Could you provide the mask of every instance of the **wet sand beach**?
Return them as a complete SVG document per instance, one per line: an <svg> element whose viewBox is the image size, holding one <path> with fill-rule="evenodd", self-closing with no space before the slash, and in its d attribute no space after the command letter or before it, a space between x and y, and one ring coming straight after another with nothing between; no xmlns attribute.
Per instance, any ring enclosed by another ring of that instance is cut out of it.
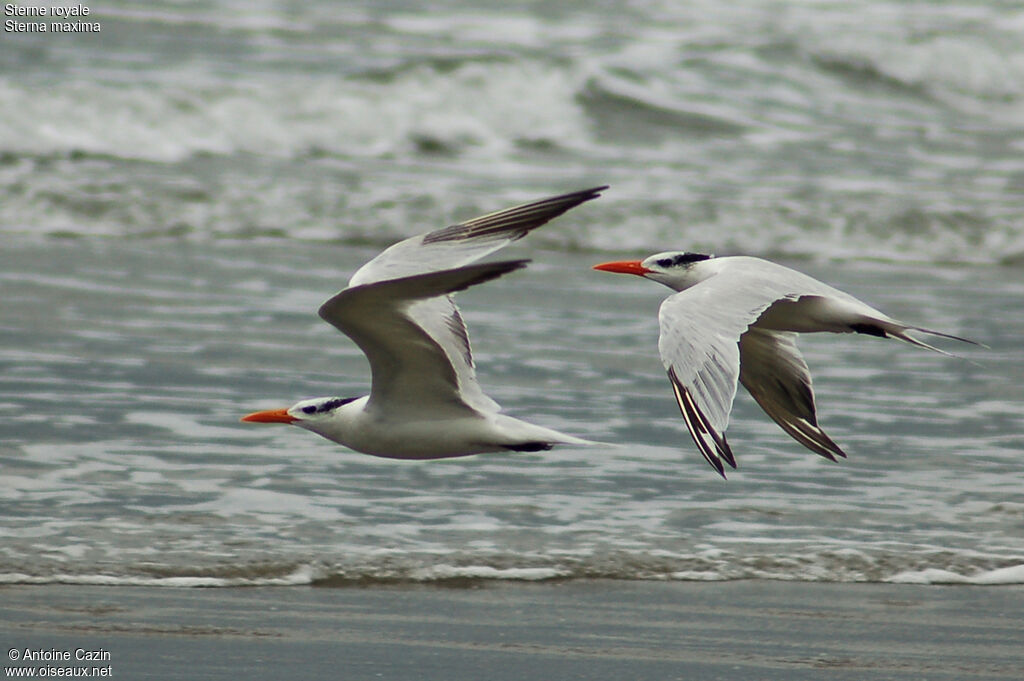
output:
<svg viewBox="0 0 1024 681"><path fill-rule="evenodd" d="M757 581L715 583L586 580L569 582L459 584L450 586L274 587L196 589L51 585L0 588L0 636L5 650L106 651L112 679L407 679L456 681L462 679L688 679L865 679L1019 679L1024 665L1019 629L1024 613L1024 588L1000 587L796 583ZM88 666L73 662L28 662L32 666ZM4 671L18 666L7 653Z"/></svg>

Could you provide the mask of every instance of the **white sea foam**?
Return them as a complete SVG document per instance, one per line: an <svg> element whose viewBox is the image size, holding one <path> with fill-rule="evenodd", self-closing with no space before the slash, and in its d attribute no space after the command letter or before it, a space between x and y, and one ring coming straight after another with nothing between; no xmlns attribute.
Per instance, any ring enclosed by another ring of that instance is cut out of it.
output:
<svg viewBox="0 0 1024 681"><path fill-rule="evenodd" d="M468 566L438 565L414 570L409 577L412 581L425 582L443 581L459 579L490 580L536 581L547 580L570 576L566 570L557 568L498 568L486 565Z"/></svg>
<svg viewBox="0 0 1024 681"><path fill-rule="evenodd" d="M312 151L348 157L384 157L423 150L444 153L464 153L482 160L503 158L519 141L583 146L590 143L583 114L574 101L579 79L572 68L557 68L533 61L468 64L446 73L423 66L383 81L264 75L238 76L226 85L201 72L175 73L175 82L143 82L134 87L102 83L54 88L42 96L31 83L0 81L0 106L13 113L0 128L0 150L21 155L50 156L76 152L128 159L174 163L202 153L223 156L255 154L289 158L306 156Z"/></svg>
<svg viewBox="0 0 1024 681"><path fill-rule="evenodd" d="M1024 584L1024 563L1018 565L995 569L978 571L971 574L965 574L944 569L938 568L901 572L886 580L893 583L916 584L963 584L993 586L998 585Z"/></svg>
<svg viewBox="0 0 1024 681"><path fill-rule="evenodd" d="M644 556L621 553L614 562L580 555L571 561L540 566L510 566L503 557L495 565L487 562L494 559L481 554L475 564L456 565L426 560L426 556L417 557L390 552L379 556L383 562L348 563L338 569L321 562L278 568L259 563L195 571L182 567L176 572L163 567L161 575L147 574L147 570L117 573L73 573L58 571L46 574L23 572L0 572L0 584L76 584L124 586L190 587L299 586L312 584L339 585L355 583L427 583L469 581L516 581L529 582L559 579L589 579L701 581L770 580L803 582L888 583L932 585L953 584L991 586L1024 584L1024 563L996 569L979 569L963 564L957 570L935 567L900 570L898 556L886 556L876 563L889 566L873 574L863 573L863 560L848 564L837 563L832 555L771 556L706 563L694 556L678 556L675 561L662 558L645 563ZM671 570L673 564L703 566Z"/></svg>
<svg viewBox="0 0 1024 681"><path fill-rule="evenodd" d="M0 584L62 584L104 586L130 586L211 588L217 587L262 586L299 586L312 584L319 576L316 567L301 564L288 574L273 576L264 575L240 576L211 576L185 575L160 577L137 575L93 574L74 574L60 573L46 576L21 573L0 573Z"/></svg>

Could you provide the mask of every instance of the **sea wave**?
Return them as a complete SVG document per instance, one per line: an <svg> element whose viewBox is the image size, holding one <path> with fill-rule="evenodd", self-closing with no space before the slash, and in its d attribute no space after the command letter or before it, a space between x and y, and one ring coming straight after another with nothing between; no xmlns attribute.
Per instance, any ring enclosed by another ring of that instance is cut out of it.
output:
<svg viewBox="0 0 1024 681"><path fill-rule="evenodd" d="M556 148L563 145L584 147L593 142L587 135L586 117L574 99L582 84L573 67L556 66L544 60L518 60L500 57L479 59L458 58L453 65L438 66L435 60L392 67L390 76L326 78L319 74L264 73L239 74L228 82L197 65L129 85L121 82L75 81L54 86L8 77L0 78L0 107L10 113L0 125L0 149L9 163L19 158L57 159L82 156L173 164L204 155L227 157L243 154L295 159L329 156L344 158L386 158L401 154L464 155L470 158L499 158L518 148Z"/></svg>
<svg viewBox="0 0 1024 681"><path fill-rule="evenodd" d="M278 586L363 586L379 584L432 584L454 586L497 581L535 582L560 580L605 579L632 581L720 581L759 580L832 583L892 583L934 585L956 584L994 586L1024 584L1024 556L1001 557L943 551L932 555L904 554L855 549L833 550L786 555L752 554L736 555L712 549L687 556L617 552L613 555L564 557L462 556L453 561L441 555L430 558L390 555L385 558L363 562L328 563L323 561L244 564L197 569L147 565L92 571L85 567L72 571L64 569L51 572L6 570L0 573L0 584L73 584L123 586L198 587Z"/></svg>
<svg viewBox="0 0 1024 681"><path fill-rule="evenodd" d="M74 44L62 62L50 42L21 36L1 56L0 109L0 233L74 237L206 239L297 238L381 245L465 217L531 197L596 184L613 185L585 222L570 215L530 241L563 250L651 252L667 248L792 257L1018 264L1024 257L1024 225L1018 211L1024 168L1018 152L1024 143L1024 51L1018 38L1021 20L999 3L974 8L954 3L927 10L879 0L854 6L780 3L647 3L609 13L601 7L532 13L459 7L378 11L370 5L339 13L329 4L311 1L282 14L270 6L243 12L233 0L198 9L162 3L145 10L115 2L104 10L105 33L127 38L115 45ZM181 51L181 31L207 47L201 51Z"/></svg>

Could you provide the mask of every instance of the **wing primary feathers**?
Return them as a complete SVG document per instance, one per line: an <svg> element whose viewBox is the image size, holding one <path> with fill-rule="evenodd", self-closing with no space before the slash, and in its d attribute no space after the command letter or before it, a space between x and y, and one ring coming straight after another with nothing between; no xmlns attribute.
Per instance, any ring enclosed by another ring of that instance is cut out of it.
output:
<svg viewBox="0 0 1024 681"><path fill-rule="evenodd" d="M582 203L597 198L608 186L602 186L548 198L499 211L430 232L423 237L423 243L428 244L438 242L493 237L517 239Z"/></svg>
<svg viewBox="0 0 1024 681"><path fill-rule="evenodd" d="M696 404L689 389L683 386L673 370L672 375L673 384L681 390L692 416L696 418L703 432L707 433L712 439L716 447L717 454L723 458L732 468L736 468L736 462L724 435L719 433L711 424L704 413Z"/></svg>
<svg viewBox="0 0 1024 681"><path fill-rule="evenodd" d="M846 458L846 454L823 430L810 420L790 412L775 405L764 395L760 391L752 390L747 386L748 390L767 415L773 419L786 433L803 446L821 456L832 461L837 461L836 456Z"/></svg>
<svg viewBox="0 0 1024 681"><path fill-rule="evenodd" d="M825 433L818 427L800 421L783 425L783 429L802 445L823 457L833 461L837 461L836 456L843 458L847 457L846 453Z"/></svg>
<svg viewBox="0 0 1024 681"><path fill-rule="evenodd" d="M686 399L692 412L699 421L703 428L711 437L716 447L717 454L727 462L732 468L736 469L736 463L730 447L727 442L724 434L719 434L716 429L712 426L703 412L697 405L693 399L692 394L689 390L684 388L683 392Z"/></svg>
<svg viewBox="0 0 1024 681"><path fill-rule="evenodd" d="M704 457L709 463L725 479L723 460L733 468L736 468L735 459L724 435L720 435L710 424L695 403L689 391L679 380L673 368L669 368L668 373L682 416L693 439Z"/></svg>
<svg viewBox="0 0 1024 681"><path fill-rule="evenodd" d="M739 380L766 414L797 442L819 455L833 461L838 457L847 457L842 449L826 435L817 422L815 403L809 370L795 343L795 334L752 328L741 336L740 343L741 368Z"/></svg>

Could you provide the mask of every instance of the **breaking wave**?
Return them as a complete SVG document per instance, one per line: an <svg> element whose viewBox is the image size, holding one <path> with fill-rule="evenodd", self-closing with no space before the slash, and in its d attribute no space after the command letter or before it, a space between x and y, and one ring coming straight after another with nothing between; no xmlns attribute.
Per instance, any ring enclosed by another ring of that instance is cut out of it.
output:
<svg viewBox="0 0 1024 681"><path fill-rule="evenodd" d="M944 551L929 555L887 553L851 549L783 555L737 555L713 549L689 556L619 553L613 555L523 559L515 556L461 556L454 562L442 556L430 557L392 555L383 560L334 564L313 561L294 563L260 563L193 569L147 566L110 571L0 572L0 584L71 584L124 586L195 587L286 586L312 585L337 587L385 584L441 584L451 586L491 581L517 581L526 582L587 579L689 581L772 580L802 582L997 585L1024 584L1024 556L1000 557Z"/></svg>

